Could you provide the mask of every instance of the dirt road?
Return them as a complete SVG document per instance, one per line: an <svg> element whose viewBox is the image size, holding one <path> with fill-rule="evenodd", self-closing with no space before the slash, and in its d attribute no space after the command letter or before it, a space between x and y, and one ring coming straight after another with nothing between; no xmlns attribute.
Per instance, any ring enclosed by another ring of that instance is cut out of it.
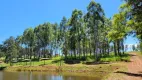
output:
<svg viewBox="0 0 142 80"><path fill-rule="evenodd" d="M119 70L113 73L112 74L108 80L142 80L142 56L135 52L131 52L130 54L131 58L130 57L130 62L123 63L127 68L128 70L127 71L123 71Z"/></svg>
<svg viewBox="0 0 142 80"><path fill-rule="evenodd" d="M127 64L128 72L119 72L124 74L126 75L125 78L125 79L130 80L142 80L142 56L139 56L137 53L133 52L131 53L130 54L131 58L130 61L132 62L128 63Z"/></svg>

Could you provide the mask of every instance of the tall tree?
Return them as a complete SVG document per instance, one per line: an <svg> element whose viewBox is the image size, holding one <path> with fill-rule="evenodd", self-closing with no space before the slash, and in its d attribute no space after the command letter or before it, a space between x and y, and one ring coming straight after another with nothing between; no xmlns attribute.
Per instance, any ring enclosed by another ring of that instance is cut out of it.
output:
<svg viewBox="0 0 142 80"><path fill-rule="evenodd" d="M65 58L67 58L68 48L68 41L67 37L68 33L67 34L68 28L68 19L67 21L66 17L63 17L62 21L61 19L60 28L60 39L62 43L62 48L61 46L62 52L65 56Z"/></svg>
<svg viewBox="0 0 142 80"><path fill-rule="evenodd" d="M74 55L76 58L76 50L79 55L80 53L80 43L81 39L80 34L81 31L80 31L82 24L81 26L81 21L80 21L83 15L82 11L75 9L72 13L72 18L71 16L70 22L71 30L70 28L71 32L70 30L71 34L71 38L72 44L71 43L72 49L73 51L74 49Z"/></svg>
<svg viewBox="0 0 142 80"><path fill-rule="evenodd" d="M12 65L12 63L13 59L17 57L17 49L15 41L15 38L11 36L10 38L5 41L4 40L3 48L6 50L4 50L6 54L4 55L6 55L5 60L6 64L8 62L10 62L10 65Z"/></svg>
<svg viewBox="0 0 142 80"><path fill-rule="evenodd" d="M25 30L23 36L25 44L28 48L28 53L30 57L28 58L32 59L33 51L33 50L35 46L35 38L34 29L33 28L29 28Z"/></svg>
<svg viewBox="0 0 142 80"><path fill-rule="evenodd" d="M48 56L46 56L47 54L46 53L50 54L49 53L49 50L47 53L46 50L50 45L50 41L51 42L53 36L52 31L52 27L50 26L53 26L49 23L45 23L42 25L40 25L35 28L34 31L38 39L38 41L41 45L42 51L43 49L44 58Z"/></svg>
<svg viewBox="0 0 142 80"><path fill-rule="evenodd" d="M104 20L103 16L104 18L104 13L103 9L102 9L100 4L93 1L91 1L87 8L87 12L88 11L86 15L88 19L87 21L88 21L90 27L90 31L92 35L90 36L94 38L93 39L94 43L93 41L94 54L97 61L99 58L98 54L97 56L98 51L97 48L98 50L99 39L98 35L99 37L99 30L101 26L102 28L101 23L102 25L104 21L103 18Z"/></svg>

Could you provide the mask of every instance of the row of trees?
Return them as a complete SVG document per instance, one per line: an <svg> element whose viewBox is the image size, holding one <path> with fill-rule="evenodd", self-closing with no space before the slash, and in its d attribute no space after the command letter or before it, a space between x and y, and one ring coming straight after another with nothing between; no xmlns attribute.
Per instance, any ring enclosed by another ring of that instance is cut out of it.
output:
<svg viewBox="0 0 142 80"><path fill-rule="evenodd" d="M4 42L0 47L0 52L5 54L4 55L6 56L6 61L10 60L10 61L14 58L20 58L31 59L52 57L53 54L58 54L60 50L61 52L65 57L65 59L71 58L80 59L83 55L84 59L87 55L94 56L97 62L102 56L107 55L109 55L112 49L116 56L120 56L125 53L124 52L124 41L126 38L126 36L132 33L136 33L137 36L140 40L142 43L142 27L140 27L142 23L141 20L142 15L140 14L141 10L140 6L138 5L142 5L140 0L134 1L130 0L126 0L126 3L121 5L119 13L114 15L112 19L110 19L106 18L103 10L100 4L95 2L92 0L88 6L87 7L87 13L83 14L84 13L80 10L75 9L72 13L71 18L68 19L64 16L60 23L61 24L56 23L52 24L48 22L40 25L34 28L29 28L24 31L23 35L16 37L18 38L11 37L5 41Z"/></svg>

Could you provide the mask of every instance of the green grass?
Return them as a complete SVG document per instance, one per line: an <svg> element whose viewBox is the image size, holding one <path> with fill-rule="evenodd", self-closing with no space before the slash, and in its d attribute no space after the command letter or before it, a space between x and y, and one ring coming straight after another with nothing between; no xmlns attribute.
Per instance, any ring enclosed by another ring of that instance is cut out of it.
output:
<svg viewBox="0 0 142 80"><path fill-rule="evenodd" d="M123 54L125 55L119 56L115 56L114 53L109 54L111 55L106 55L101 57L100 60L102 62L110 62L125 61L130 61L130 55L129 57L128 53ZM49 60L45 60L45 65L54 65L58 66L61 65L65 65L66 64L64 60L64 58L59 56L60 57L54 57ZM13 63L13 66L31 66L29 65L34 66L39 66L44 65L44 60L40 61L42 60L35 60L31 62L21 62ZM94 62L95 61L95 57L93 56L86 55L88 56L85 58L83 56L79 59L80 58L75 59L71 59L70 57L67 59L72 60L80 60L80 63L76 63L79 64L83 64L87 62ZM2 64L0 65L8 66L11 64Z"/></svg>
<svg viewBox="0 0 142 80"><path fill-rule="evenodd" d="M133 52L137 53L142 56L142 52L138 51L135 51Z"/></svg>
<svg viewBox="0 0 142 80"><path fill-rule="evenodd" d="M13 63L13 66L27 66L31 65L32 66L37 66L44 65L44 60L35 60L33 61L29 62L31 61L26 62L22 62L21 60L21 62ZM58 65L59 65L60 62L60 60L63 65L65 63L63 62L65 61L61 60L61 57L53 57L53 58L49 60L45 60L45 65L55 65L53 64ZM9 67L10 62L9 64L7 64Z"/></svg>
<svg viewBox="0 0 142 80"><path fill-rule="evenodd" d="M110 56L105 56L100 59L100 61L105 62L110 62L123 61L130 61L130 57L128 53L126 53L120 56L115 56L114 54L108 55Z"/></svg>

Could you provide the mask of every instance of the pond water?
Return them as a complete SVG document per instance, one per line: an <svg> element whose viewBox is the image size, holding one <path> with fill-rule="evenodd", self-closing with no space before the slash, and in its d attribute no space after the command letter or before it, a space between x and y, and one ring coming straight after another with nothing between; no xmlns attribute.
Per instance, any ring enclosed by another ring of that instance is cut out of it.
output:
<svg viewBox="0 0 142 80"><path fill-rule="evenodd" d="M91 74L92 75L88 74L76 73L69 72L71 73L61 73L47 72L8 72L0 71L0 80L102 80L100 78L96 77L95 77Z"/></svg>

